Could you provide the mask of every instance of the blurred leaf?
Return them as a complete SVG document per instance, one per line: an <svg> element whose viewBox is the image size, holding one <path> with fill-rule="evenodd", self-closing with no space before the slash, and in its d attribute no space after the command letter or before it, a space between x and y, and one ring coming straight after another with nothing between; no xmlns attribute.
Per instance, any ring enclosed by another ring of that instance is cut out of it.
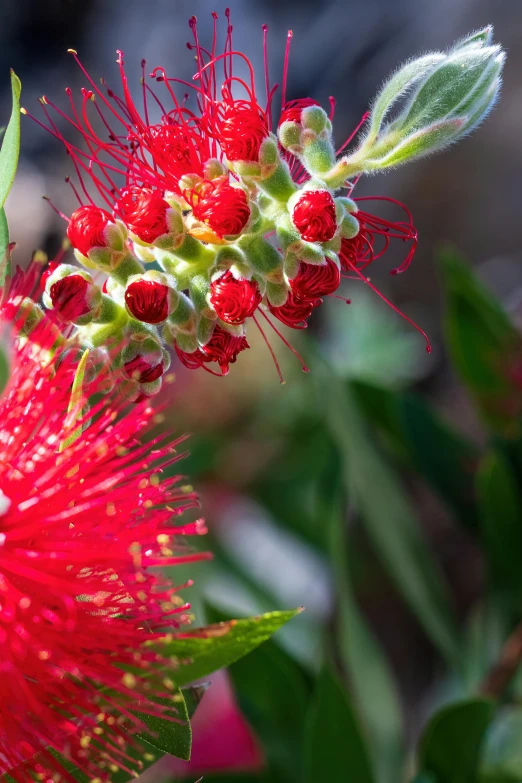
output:
<svg viewBox="0 0 522 783"><path fill-rule="evenodd" d="M433 774L439 783L476 783L480 753L486 731L494 716L495 704L489 700L477 698L452 704L440 710L431 718L421 738L419 750L419 766L422 772Z"/></svg>
<svg viewBox="0 0 522 783"><path fill-rule="evenodd" d="M314 698L309 708L305 732L303 780L307 783L315 783L320 780L345 781L353 780L359 783L373 783L374 778L371 769L368 751L355 714L344 689L330 670L326 667L321 673L317 682Z"/></svg>
<svg viewBox="0 0 522 783"><path fill-rule="evenodd" d="M488 560L497 584L514 592L513 598L518 606L522 593L522 571L520 563L520 554L522 550L522 498L519 491L519 483L508 461L497 451L490 451L481 461L477 476L477 493L484 545L483 550Z"/></svg>
<svg viewBox="0 0 522 783"><path fill-rule="evenodd" d="M347 554L341 470L342 466L339 459L336 472L332 471L328 481L330 493L330 549L337 601L337 616L339 653L350 683L358 713L371 741L370 748L373 765L377 773L377 779L386 783L394 783L399 779L404 757L403 722L397 689L387 660L362 615L353 596Z"/></svg>
<svg viewBox="0 0 522 783"><path fill-rule="evenodd" d="M489 425L512 437L520 433L518 419L522 412L522 398L520 376L522 368L522 339L499 303L477 280L471 269L453 249L447 248L440 254L441 266L446 297L446 332L449 349L455 367L475 398L482 416Z"/></svg>
<svg viewBox="0 0 522 783"><path fill-rule="evenodd" d="M226 621L197 630L202 637L176 638L161 644L161 652L164 656L177 658L182 663L173 675L177 686L182 686L207 676L218 669L229 665L250 652L265 641L283 625L299 613L300 609L291 611L273 612L252 618Z"/></svg>
<svg viewBox="0 0 522 783"><path fill-rule="evenodd" d="M522 707L505 707L495 719L488 730L481 754L480 772L479 779L481 783L519 783L522 779Z"/></svg>
<svg viewBox="0 0 522 783"><path fill-rule="evenodd" d="M0 206L2 208L13 183L18 163L20 144L20 103L21 83L15 73L11 70L12 104L12 113L2 143L0 151Z"/></svg>
<svg viewBox="0 0 522 783"><path fill-rule="evenodd" d="M477 526L474 494L474 472L480 453L475 445L466 439L440 418L434 409L419 396L408 393L395 393L384 388L357 381L351 384L359 406L369 420L384 437L385 442L392 451L425 479L454 513L457 521L461 521L474 530Z"/></svg>
<svg viewBox="0 0 522 783"><path fill-rule="evenodd" d="M336 438L342 455L347 489L383 562L428 635L450 665L459 668L459 640L456 621L450 604L449 593L442 575L421 535L419 524L413 514L397 477L372 443L365 428L351 389L333 376L325 376L323 387L323 403L328 415L332 435Z"/></svg>

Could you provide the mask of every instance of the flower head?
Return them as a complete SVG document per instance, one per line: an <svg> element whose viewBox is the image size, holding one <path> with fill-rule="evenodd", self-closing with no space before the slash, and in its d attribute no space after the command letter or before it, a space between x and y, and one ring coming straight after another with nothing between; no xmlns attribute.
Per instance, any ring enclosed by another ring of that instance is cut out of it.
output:
<svg viewBox="0 0 522 783"><path fill-rule="evenodd" d="M126 315L152 325L165 317L163 337L185 365L194 369L216 361L224 375L240 350L247 347L246 336L236 330L249 319L274 353L261 327L262 317L274 334L286 343L273 318L292 328L301 329L325 296L336 296L340 286L357 277L385 299L364 274L365 267L383 255L393 238L408 243L405 260L391 274L407 269L418 241L410 214L395 221L363 210L354 190L361 174L388 169L447 145L473 128L487 115L499 91L504 54L492 41L491 28L456 43L448 52L430 53L406 64L387 81L353 133L337 149L333 142L334 99L328 112L309 96L287 100L286 90L292 34L288 34L281 85L281 112L277 108L277 85L271 81L264 27L265 88L263 96L257 91L253 63L233 44L229 10L222 46L215 13L213 39L208 46L201 45L195 17L189 20L193 40L188 44L198 69L189 83L156 66L148 75L143 61L139 103L135 101L125 71L123 55L119 51L120 93L92 78L72 52L88 82L79 106L68 88L71 133L83 136L83 146L50 117L55 109L65 121L68 115L46 97L41 101L47 120L42 124L63 142L72 160L81 188L71 183L82 205L69 219L68 234L81 264L96 266L111 278L106 291L116 304L111 309L104 299L102 334L110 334L110 315L118 333L134 326L121 324ZM161 298L158 287L149 287L154 304L142 286L127 285L131 277L145 274L144 264L155 262L170 277L170 306L155 307ZM392 123L389 117L400 97L406 98ZM127 310L121 315L121 290L126 290ZM118 226L108 225L113 213Z"/></svg>
<svg viewBox="0 0 522 783"><path fill-rule="evenodd" d="M133 279L127 287L125 291L125 302L132 315L137 319L143 322L151 324L157 324L165 321L169 313L169 287L159 281L142 278L138 279Z"/></svg>
<svg viewBox="0 0 522 783"><path fill-rule="evenodd" d="M68 414L71 353L57 353L53 362L30 341L18 341L14 350L14 367L10 383L0 402L0 724L0 774L9 773L17 780L70 780L57 754L63 754L89 778L108 779L111 771L123 769L130 777L141 769L126 748L140 749L136 734L150 731L135 711L160 717L164 710L156 700L163 697L175 710L163 671L166 663L149 643L162 637L162 629L186 624L188 606L177 596L177 588L150 567L175 565L206 556L188 552L178 536L205 532L203 522L179 523L183 510L197 506L196 496L177 487L178 478L160 479L161 467L176 462L175 443L156 442L154 452L137 442L155 420L152 409L134 406L124 416L114 399L85 414L86 398Z"/></svg>

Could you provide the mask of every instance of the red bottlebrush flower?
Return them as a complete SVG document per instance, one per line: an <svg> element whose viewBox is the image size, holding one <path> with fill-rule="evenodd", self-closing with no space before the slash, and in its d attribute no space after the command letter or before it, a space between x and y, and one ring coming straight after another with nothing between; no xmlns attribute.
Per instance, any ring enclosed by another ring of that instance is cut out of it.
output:
<svg viewBox="0 0 522 783"><path fill-rule="evenodd" d="M325 242L332 239L337 228L335 204L330 192L323 190L305 191L299 199L293 210L293 222L304 240L311 242Z"/></svg>
<svg viewBox="0 0 522 783"><path fill-rule="evenodd" d="M125 302L132 315L137 319L146 323L153 324L159 324L166 320L169 314L169 290L168 286L156 281L143 279L133 282L127 286L125 293Z"/></svg>
<svg viewBox="0 0 522 783"><path fill-rule="evenodd" d="M301 98L289 101L285 104L282 110L279 122L279 125L286 121L290 121L300 123L301 117L301 113L303 109L312 106L319 106L320 104L312 98Z"/></svg>
<svg viewBox="0 0 522 783"><path fill-rule="evenodd" d="M93 205L86 205L78 208L71 216L67 230L67 235L73 247L87 257L90 250L97 247L106 247L105 230L107 226L113 222L112 218L109 213L102 209Z"/></svg>
<svg viewBox="0 0 522 783"><path fill-rule="evenodd" d="M202 174L202 162L209 157L208 144L196 127L192 127L186 122L173 124L166 119L167 124L153 126L146 131L143 136L142 144L158 167L162 170L166 178L165 183L173 190L177 190L177 183L182 176L192 173Z"/></svg>
<svg viewBox="0 0 522 783"><path fill-rule="evenodd" d="M260 303L262 298L257 282L243 278L237 279L229 270L211 283L210 301L219 318L226 323L238 325L244 322L247 318L252 316Z"/></svg>
<svg viewBox="0 0 522 783"><path fill-rule="evenodd" d="M250 210L246 193L240 188L231 186L226 178L219 177L213 180L203 181L190 191L184 191L184 197L191 206L194 216L200 221L208 225L219 238L239 235L247 223L250 217Z"/></svg>
<svg viewBox="0 0 522 783"><path fill-rule="evenodd" d="M303 329L307 327L306 321L310 316L313 310L322 303L322 299L318 298L314 299L301 299L291 290L288 294L287 300L283 305L275 307L268 302L268 306L271 313L280 321L291 328L298 329Z"/></svg>
<svg viewBox="0 0 522 783"><path fill-rule="evenodd" d="M85 278L78 274L72 274L57 281L51 285L49 293L54 310L64 322L69 323L90 312L90 306L87 297L89 292L90 284Z"/></svg>
<svg viewBox="0 0 522 783"><path fill-rule="evenodd" d="M124 369L128 377L136 379L141 383L151 382L161 377L164 371L164 365L162 361L158 364L152 365L148 362L146 357L138 356L133 359L124 363Z"/></svg>
<svg viewBox="0 0 522 783"><path fill-rule="evenodd" d="M174 521L186 508L197 507L196 495L176 489L177 478L159 480L162 466L173 464L172 444L156 444L153 455L135 439L153 423L153 410L138 405L122 417L112 404L98 407L82 433L78 436L78 420L65 421L69 397L62 375L63 365L50 364L34 354L34 344L15 350L14 371L5 396L0 400L0 586L1 600L0 623L0 774L8 773L20 783L36 780L70 780L55 753L62 754L90 779L108 780L114 769L123 769L130 778L141 768L125 747L141 752L136 734L149 731L134 711L161 716L164 710L150 698L170 698L160 654L146 643L159 639L164 628L186 623L186 608L160 570L150 571L150 567L175 565L206 557L189 553L179 545L177 535L204 533L201 522L175 525Z"/></svg>
<svg viewBox="0 0 522 783"><path fill-rule="evenodd" d="M267 119L264 113L254 101L232 100L224 100L220 107L221 113L217 128L217 137L225 157L230 161L257 161L261 144L268 135Z"/></svg>
<svg viewBox="0 0 522 783"><path fill-rule="evenodd" d="M325 258L325 263L320 265L301 262L297 276L290 283L294 295L297 299L304 300L316 299L320 297L329 295L333 293L338 289L341 279L340 270L336 263L329 258Z"/></svg>
<svg viewBox="0 0 522 783"><path fill-rule="evenodd" d="M249 348L249 344L244 336L234 336L217 324L210 340L210 341L203 347L192 353L188 353L175 346L176 353L181 362L189 369L196 369L203 366L207 363L218 363L221 371L221 375L227 375L229 371L229 365L235 362L239 353Z"/></svg>
<svg viewBox="0 0 522 783"><path fill-rule="evenodd" d="M162 192L148 188L133 187L122 191L114 209L115 214L124 222L129 231L145 242L152 243L160 236L169 232L166 217L166 213L170 205L164 200Z"/></svg>

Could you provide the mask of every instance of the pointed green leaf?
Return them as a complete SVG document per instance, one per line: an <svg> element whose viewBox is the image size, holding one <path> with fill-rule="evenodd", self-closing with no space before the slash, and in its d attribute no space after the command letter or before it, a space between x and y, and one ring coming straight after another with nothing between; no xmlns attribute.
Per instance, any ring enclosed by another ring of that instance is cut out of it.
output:
<svg viewBox="0 0 522 783"><path fill-rule="evenodd" d="M20 144L20 103L21 83L15 73L11 70L12 104L12 111L10 120L5 133L0 151L0 208L4 203L13 183L18 163Z"/></svg>
<svg viewBox="0 0 522 783"><path fill-rule="evenodd" d="M303 778L304 783L315 783L320 780L358 781L357 783L374 783L368 751L361 729L347 693L331 670L323 669L318 679L314 698L308 712L305 732Z"/></svg>
<svg viewBox="0 0 522 783"><path fill-rule="evenodd" d="M172 701L175 708L167 711L165 716L154 716L135 711L135 715L149 728L150 734L139 733L136 737L146 742L163 754L167 753L185 760L190 760L192 735L188 711L182 691L178 689L173 693ZM164 699L157 701L165 707L172 706L170 702ZM176 722L169 720L168 717L173 718Z"/></svg>
<svg viewBox="0 0 522 783"><path fill-rule="evenodd" d="M522 552L522 499L517 478L509 463L499 451L491 451L482 459L477 476L477 493L483 537L483 550L489 562L493 574L498 585L513 592L517 606L522 596L522 570L520 566L520 552Z"/></svg>
<svg viewBox="0 0 522 783"><path fill-rule="evenodd" d="M511 437L515 437L521 432L518 420L522 412L522 398L518 376L522 351L522 338L499 303L476 278L471 269L454 249L448 247L439 254L446 299L445 327L448 346L454 366L476 400L482 417L492 427Z"/></svg>
<svg viewBox="0 0 522 783"><path fill-rule="evenodd" d="M179 687L207 676L218 669L225 667L247 654L265 641L283 625L299 613L300 609L287 611L267 613L258 617L228 621L208 626L198 630L202 637L175 638L162 644L160 650L164 656L177 659L180 665L171 675Z"/></svg>
<svg viewBox="0 0 522 783"><path fill-rule="evenodd" d="M431 718L421 738L419 750L419 767L422 772L433 774L436 780L442 783L476 783L480 753L486 732L494 716L495 707L494 703L486 699L477 698L452 704L440 710Z"/></svg>
<svg viewBox="0 0 522 783"><path fill-rule="evenodd" d="M9 232L6 214L4 208L0 206L0 288L4 287L7 277L11 276L11 262L9 248Z"/></svg>

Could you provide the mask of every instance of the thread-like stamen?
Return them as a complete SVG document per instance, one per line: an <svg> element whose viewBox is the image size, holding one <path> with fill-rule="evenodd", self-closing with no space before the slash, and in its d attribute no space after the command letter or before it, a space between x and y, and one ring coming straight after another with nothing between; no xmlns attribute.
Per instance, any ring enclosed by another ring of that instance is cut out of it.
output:
<svg viewBox="0 0 522 783"><path fill-rule="evenodd" d="M287 34L286 47L285 45L284 64L283 71L281 102L282 100L281 108L282 112L286 104L287 77L288 77L289 60L290 52L291 42L293 35L293 31L289 30Z"/></svg>
<svg viewBox="0 0 522 783"><path fill-rule="evenodd" d="M283 376L277 359L270 343L264 331L258 321L255 315L252 318L258 329L269 351L275 366L281 384L285 384L286 382ZM262 312L261 310L258 312Z"/></svg>
<svg viewBox="0 0 522 783"><path fill-rule="evenodd" d="M354 130L351 134L343 144L336 152L337 156L349 145L360 129L365 123L370 116L370 112L366 111L363 115L360 121ZM332 112L330 119L334 118L333 117L333 107ZM335 100L334 105L335 107Z"/></svg>
<svg viewBox="0 0 522 783"><path fill-rule="evenodd" d="M296 357L301 364L303 372L307 373L310 371L297 351L293 347L286 339L283 335L277 328L273 322L269 319L267 315L264 311L260 309L259 311L273 330L286 346Z"/></svg>

